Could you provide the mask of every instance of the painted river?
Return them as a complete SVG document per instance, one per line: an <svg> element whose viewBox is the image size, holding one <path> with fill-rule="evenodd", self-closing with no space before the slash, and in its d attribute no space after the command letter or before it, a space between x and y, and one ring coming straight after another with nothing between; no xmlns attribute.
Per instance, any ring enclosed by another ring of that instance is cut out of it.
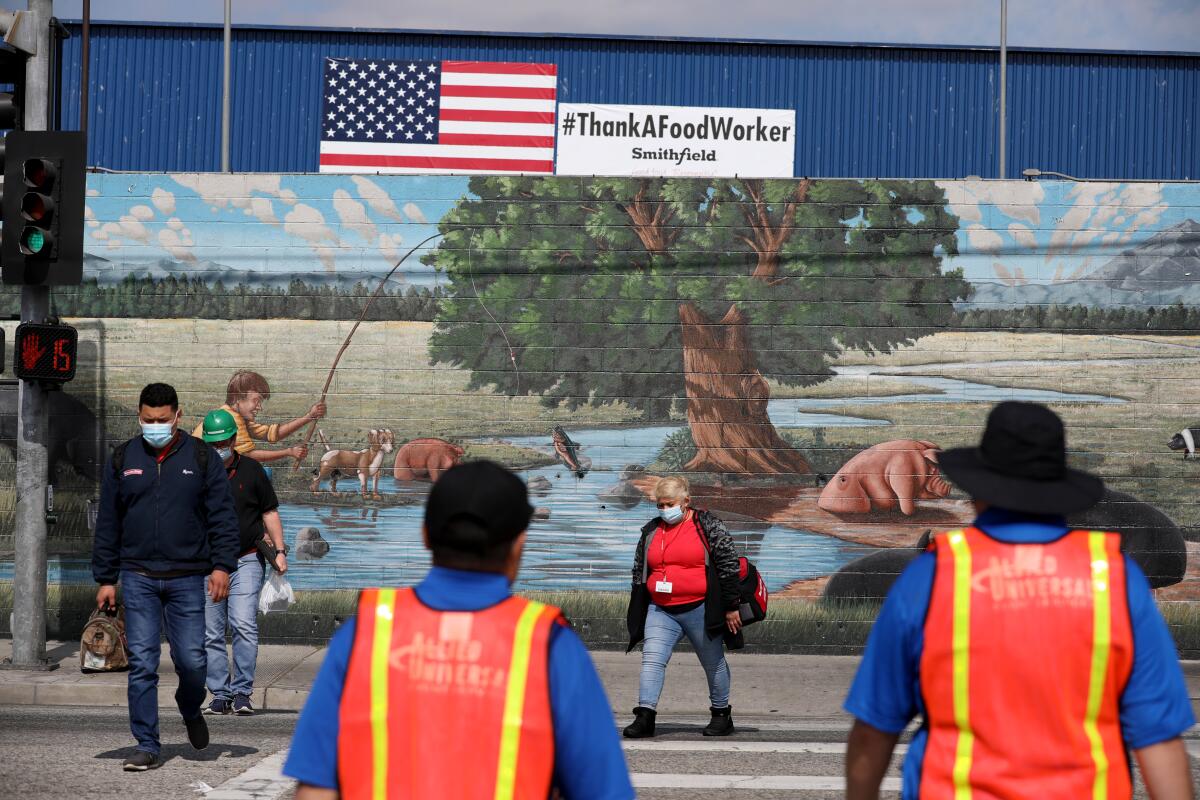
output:
<svg viewBox="0 0 1200 800"><path fill-rule="evenodd" d="M633 428L573 429L568 432L592 461L592 470L581 480L559 465L530 470L522 474L528 480L541 476L552 484L547 494L533 497L534 504L549 510L549 519L532 523L519 585L527 589L568 589L621 590L628 586L632 555L640 527L655 513L648 502L624 509L598 496L614 485L626 464L650 464L677 425ZM298 588L324 588L406 584L420 578L429 564L419 536L421 505L371 509L347 509L290 504L281 511L290 538L300 527L316 526L331 545L329 554L319 561L293 562L292 584ZM779 399L769 402L770 419L779 427L832 427L888 425L881 421L838 414L839 407L886 403L995 402L1006 399L1061 403L1121 403L1118 399L1092 394L1073 394L1049 390L1001 388L960 379L909 374L912 368L844 367L836 371L849 377L869 377L883 388L892 380L926 387L930 391L889 397L851 397L831 399ZM733 524L733 535L757 564L773 590L798 579L828 574L869 549L817 534L780 526ZM549 435L506 438L511 443L550 452ZM405 490L388 476L383 481L384 491Z"/></svg>

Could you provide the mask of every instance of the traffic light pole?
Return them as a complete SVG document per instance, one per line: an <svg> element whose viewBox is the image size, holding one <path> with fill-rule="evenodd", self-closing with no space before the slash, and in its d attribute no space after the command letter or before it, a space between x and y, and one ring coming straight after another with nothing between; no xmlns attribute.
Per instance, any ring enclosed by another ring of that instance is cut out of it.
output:
<svg viewBox="0 0 1200 800"><path fill-rule="evenodd" d="M38 382L20 381L18 402L14 579L13 645L11 667L18 669L52 669L46 662L47 535L46 502L48 481L48 391ZM53 0L28 0L37 33L37 53L27 60L24 123L25 130L47 130L49 121L49 97L52 38L50 24L53 13ZM50 314L50 290L48 286L23 286L21 294L21 321L42 323Z"/></svg>

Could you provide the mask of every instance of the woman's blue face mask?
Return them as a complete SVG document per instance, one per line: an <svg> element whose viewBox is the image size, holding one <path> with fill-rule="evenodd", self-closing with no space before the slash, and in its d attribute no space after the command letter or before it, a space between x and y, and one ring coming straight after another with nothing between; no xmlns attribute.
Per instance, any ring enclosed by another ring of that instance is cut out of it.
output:
<svg viewBox="0 0 1200 800"><path fill-rule="evenodd" d="M683 502L678 502L673 505L667 505L668 500L658 504L660 515L666 524L675 525L683 519L685 512L685 508Z"/></svg>

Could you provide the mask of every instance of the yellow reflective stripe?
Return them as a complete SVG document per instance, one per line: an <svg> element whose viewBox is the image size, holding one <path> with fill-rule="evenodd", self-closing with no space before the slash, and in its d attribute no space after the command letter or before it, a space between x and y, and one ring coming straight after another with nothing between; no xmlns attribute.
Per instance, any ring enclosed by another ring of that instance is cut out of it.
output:
<svg viewBox="0 0 1200 800"><path fill-rule="evenodd" d="M386 800L388 792L388 722L389 658L395 609L396 589L380 589L378 595L374 618L374 635L372 645L370 667L370 717L372 734L373 800Z"/></svg>
<svg viewBox="0 0 1200 800"><path fill-rule="evenodd" d="M1084 728L1090 743L1095 772L1092 795L1094 800L1104 800L1107 796L1107 786L1109 763L1097 722L1102 702L1111 644L1111 571L1106 545L1106 535L1102 532L1092 531L1088 534L1091 559L1091 570L1093 594L1093 643L1088 697Z"/></svg>
<svg viewBox="0 0 1200 800"><path fill-rule="evenodd" d="M509 671L502 725L494 800L510 800L514 797L519 750L534 629L538 618L546 606L540 603L530 601L520 616L516 628Z"/></svg>
<svg viewBox="0 0 1200 800"><path fill-rule="evenodd" d="M972 560L970 547L964 531L952 531L946 536L954 558L953 622L952 626L953 700L954 715L958 733L953 773L955 800L969 800L971 793L969 779L971 770L974 735L971 728L969 711L970 627Z"/></svg>

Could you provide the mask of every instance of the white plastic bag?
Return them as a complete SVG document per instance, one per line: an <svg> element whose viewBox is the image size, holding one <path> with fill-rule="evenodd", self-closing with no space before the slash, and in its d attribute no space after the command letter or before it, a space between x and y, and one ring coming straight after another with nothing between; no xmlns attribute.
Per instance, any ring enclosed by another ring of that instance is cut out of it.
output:
<svg viewBox="0 0 1200 800"><path fill-rule="evenodd" d="M267 614L273 611L284 611L291 605L295 603L295 595L287 579L280 573L273 571L271 576L264 585L260 594L259 607L260 613Z"/></svg>

